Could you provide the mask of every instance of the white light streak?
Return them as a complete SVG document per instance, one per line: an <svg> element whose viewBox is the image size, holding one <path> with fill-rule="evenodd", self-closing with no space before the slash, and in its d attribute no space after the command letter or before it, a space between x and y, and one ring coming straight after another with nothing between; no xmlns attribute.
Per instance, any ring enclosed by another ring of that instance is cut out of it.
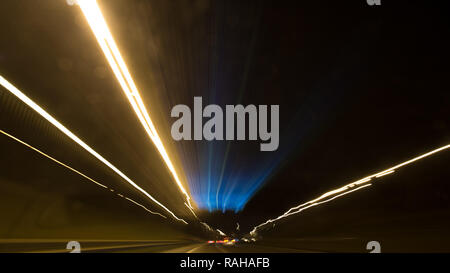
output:
<svg viewBox="0 0 450 273"><path fill-rule="evenodd" d="M263 223L254 227L250 234L254 236L257 232L257 229L267 224L272 223L281 219L298 213L304 210L314 206L328 202L334 199L360 189L372 185L368 182L373 180L395 172L398 169L414 162L442 151L450 148L450 144L436 149L399 164L387 169L372 175L366 177L346 185L340 188L332 190L323 194L317 198L292 208L291 208L283 214L274 219L270 219ZM331 198L325 199L330 196L335 196ZM351 188L355 188L351 190Z"/></svg>
<svg viewBox="0 0 450 273"><path fill-rule="evenodd" d="M177 220L186 223L185 221L179 218L171 211L161 203L134 182L113 165L84 142L48 113L14 86L1 76L0 77L0 84L10 92L35 111L58 129L92 155L112 170L121 177L129 184L142 193L166 211L171 215Z"/></svg>
<svg viewBox="0 0 450 273"><path fill-rule="evenodd" d="M395 172L395 170L389 170L391 171L384 172L379 174L374 177L378 178L386 175L388 175Z"/></svg>
<svg viewBox="0 0 450 273"><path fill-rule="evenodd" d="M267 221L255 227L250 233L251 235L255 235L257 231L257 229L267 224L272 223L281 219L298 213L312 207L325 203L329 202L335 199L350 193L361 189L373 185L371 184L367 184L343 193L341 193L335 196L330 198L323 201L314 202L312 203L308 202L298 207L302 207L295 210L291 209L287 212L280 216L274 219L267 220Z"/></svg>
<svg viewBox="0 0 450 273"><path fill-rule="evenodd" d="M158 215L164 218L168 218L167 217L159 213L151 211L141 204L127 197L123 197L127 200L135 204L136 205L141 207L145 210L151 213L152 214ZM186 224L188 223L183 220L182 221Z"/></svg>
<svg viewBox="0 0 450 273"><path fill-rule="evenodd" d="M193 210L192 207L185 202L186 203L184 203L187 208L189 209L196 219L200 221L200 220Z"/></svg>
<svg viewBox="0 0 450 273"><path fill-rule="evenodd" d="M201 222L201 223L206 229L210 231L214 231L209 225L204 222Z"/></svg>
<svg viewBox="0 0 450 273"><path fill-rule="evenodd" d="M2 130L0 130L0 134L1 133L8 137L25 146L35 151L58 164L72 171L96 184L101 187L105 188L109 188L108 187L96 181L88 176L73 168L61 162L47 154L34 147L23 141L7 133Z"/></svg>
<svg viewBox="0 0 450 273"><path fill-rule="evenodd" d="M27 147L42 155L60 165L68 169L85 178L99 186L103 188L108 189L112 192L114 192L114 190L109 188L106 186L98 182L90 177L75 169L67 165L36 148L21 140L7 133L0 129L0 133L4 134L6 136ZM121 194L116 194L119 196L126 199L143 208L152 214L158 215L164 218L168 218L167 217L159 213L151 211L142 205L129 198L125 197Z"/></svg>
<svg viewBox="0 0 450 273"><path fill-rule="evenodd" d="M226 234L220 230L218 229L215 230L222 236L226 236Z"/></svg>

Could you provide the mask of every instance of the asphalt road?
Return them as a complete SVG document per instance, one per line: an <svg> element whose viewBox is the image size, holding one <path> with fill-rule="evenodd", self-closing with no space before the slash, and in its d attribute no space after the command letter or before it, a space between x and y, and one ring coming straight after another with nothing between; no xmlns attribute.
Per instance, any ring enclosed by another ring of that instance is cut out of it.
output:
<svg viewBox="0 0 450 273"><path fill-rule="evenodd" d="M402 237L391 237L383 236L379 238L359 237L331 237L309 238L295 238L271 240L271 239L258 241L254 243L247 243L241 242L234 245L210 244L205 241L171 240L124 241L114 240L90 240L80 241L80 251L84 253L198 253L368 253L373 249L368 247L368 243L374 241L379 243L381 252L446 252L447 244L443 243L449 239L438 236L423 238L406 236ZM0 253L4 252L29 253L69 253L72 249L67 249L68 240L0 240Z"/></svg>
<svg viewBox="0 0 450 273"><path fill-rule="evenodd" d="M219 244L208 244L203 243L199 244L193 244L177 248L174 248L164 252L169 253L281 253L309 253L314 251L298 249L289 248L281 247L267 246L256 244L246 243L242 244L238 244L230 246Z"/></svg>
<svg viewBox="0 0 450 273"><path fill-rule="evenodd" d="M81 252L110 253L304 253L319 252L321 251L312 250L262 245L260 244L246 243L232 245L212 244L196 242L190 243L179 241L88 241L84 242L80 242ZM67 253L72 251L66 248L68 242L63 240L47 241L41 241L37 240L31 242L17 241L4 242L0 244L0 252L14 252L37 253Z"/></svg>

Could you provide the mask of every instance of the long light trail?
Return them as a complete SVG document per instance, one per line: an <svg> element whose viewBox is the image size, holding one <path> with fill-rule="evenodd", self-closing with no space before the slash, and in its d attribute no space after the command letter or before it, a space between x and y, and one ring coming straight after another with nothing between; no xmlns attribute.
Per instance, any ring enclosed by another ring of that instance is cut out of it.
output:
<svg viewBox="0 0 450 273"><path fill-rule="evenodd" d="M108 187L100 183L86 175L79 171L69 166L54 158L38 149L19 139L9 134L2 130L0 130L0 134L1 133L6 136L27 147L42 155L60 165L68 169L89 180L99 186L108 189Z"/></svg>
<svg viewBox="0 0 450 273"><path fill-rule="evenodd" d="M449 144L428 152L409 160L396 165L392 167L374 174L368 176L346 185L337 189L332 190L323 194L317 198L299 205L290 209L281 215L273 219L270 219L263 223L254 227L250 234L252 236L256 235L258 229L268 224L273 223L283 218L299 213L304 210L333 200L347 194L358 190L371 185L370 181L375 178L379 178L393 173L398 169L414 162L450 148L450 144Z"/></svg>
<svg viewBox="0 0 450 273"><path fill-rule="evenodd" d="M58 164L64 167L81 176L90 181L103 188L108 189L112 192L115 191L98 182L92 178L77 170L62 162L58 160L38 149L25 142L10 134L9 134L2 130L0 130L0 133L21 144L40 154ZM124 196L121 194L116 194L120 197L124 198L133 203L141 207L148 212L155 215L158 215L164 218L168 218L167 217L159 213L150 210L144 206L129 198Z"/></svg>
<svg viewBox="0 0 450 273"><path fill-rule="evenodd" d="M159 152L172 175L181 192L185 195L186 201L192 212L192 206L190 201L190 197L180 180L176 171L168 155L144 104L139 92L122 57L98 5L96 0L78 0L77 2L81 9L100 46L118 81L143 127Z"/></svg>
<svg viewBox="0 0 450 273"><path fill-rule="evenodd" d="M147 192L139 186L118 169L112 164L94 150L68 129L38 105L0 75L0 84L24 103L27 105L67 136L100 161L107 166L131 185L171 215L177 220L187 224L187 222L180 218L179 218L171 211Z"/></svg>

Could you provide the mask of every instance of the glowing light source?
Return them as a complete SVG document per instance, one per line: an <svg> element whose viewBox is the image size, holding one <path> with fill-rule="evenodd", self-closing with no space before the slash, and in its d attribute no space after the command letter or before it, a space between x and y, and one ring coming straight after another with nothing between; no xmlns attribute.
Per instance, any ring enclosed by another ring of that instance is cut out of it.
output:
<svg viewBox="0 0 450 273"><path fill-rule="evenodd" d="M346 185L340 188L327 192L323 194L317 198L292 208L291 208L283 214L274 219L270 219L263 223L254 227L250 234L255 235L258 229L266 225L300 212L311 207L328 202L342 196L355 191L371 185L368 182L375 178L379 178L384 176L395 172L395 170L405 166L414 162L421 159L425 158L434 154L450 148L450 144L436 149L399 164L387 169L372 175L366 177ZM331 196L333 197L326 199Z"/></svg>
<svg viewBox="0 0 450 273"><path fill-rule="evenodd" d="M186 198L186 201L192 212L192 207L189 195L183 186L158 134L154 125L150 118L139 92L134 82L122 57L110 31L99 7L95 0L79 0L77 1L104 54L122 88L138 118L148 135L153 142L160 154L179 188Z"/></svg>
<svg viewBox="0 0 450 273"><path fill-rule="evenodd" d="M128 183L147 197L171 215L176 219L186 224L187 222L179 218L171 211L147 192L139 186L118 169L112 164L94 150L73 133L38 105L0 75L0 84L10 92L35 111L58 129L92 155L112 170L121 177Z"/></svg>

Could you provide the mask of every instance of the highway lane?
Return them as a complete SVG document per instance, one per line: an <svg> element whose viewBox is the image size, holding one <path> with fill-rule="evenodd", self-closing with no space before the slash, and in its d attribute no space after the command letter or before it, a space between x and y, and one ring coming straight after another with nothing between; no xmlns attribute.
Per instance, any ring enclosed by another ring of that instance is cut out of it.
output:
<svg viewBox="0 0 450 273"><path fill-rule="evenodd" d="M152 241L106 241L80 241L81 252L88 253L305 253L318 252L320 251L286 247L265 245L261 244L245 243L231 245L213 244L209 244L205 242L195 242L158 240ZM16 240L2 241L0 244L0 252L45 253L68 253L72 251L66 248L68 240L34 240L30 241Z"/></svg>
<svg viewBox="0 0 450 273"><path fill-rule="evenodd" d="M379 242L382 252L445 252L449 238L441 236L442 231L430 229L427 236L419 236L414 232L403 230L402 237L397 233L388 234L379 229L377 233L369 234L352 234L355 236L321 236L311 237L267 238L250 243L239 242L234 245L227 245L214 243L210 244L198 238L186 237L185 239L167 240L80 240L81 252L88 253L92 252L99 253L326 253L367 253L371 251L367 243L374 241ZM59 239L55 240L47 239L30 239L8 240L2 239L0 243L0 252L53 253L68 253L67 243L74 239Z"/></svg>
<svg viewBox="0 0 450 273"><path fill-rule="evenodd" d="M246 243L231 245L214 244L202 243L195 243L191 244L177 246L167 246L167 250L161 251L164 253L304 253L319 252L310 250L291 248L273 246L258 244ZM149 252L154 249L143 247L143 248L118 251L119 252Z"/></svg>
<svg viewBox="0 0 450 273"><path fill-rule="evenodd" d="M188 244L188 242L179 240L99 240L80 240L79 243L81 248L81 252L133 252L133 249L140 253L139 249L146 249L146 252L160 252L169 248L176 248ZM0 253L7 253L11 252L20 253L66 253L71 252L71 249L67 249L67 245L70 240L59 239L51 240L29 239L31 240L0 240Z"/></svg>
<svg viewBox="0 0 450 273"><path fill-rule="evenodd" d="M358 253L367 253L371 251L367 247L367 243L375 239L360 237L328 237L326 238L296 238L258 241L254 243L238 243L234 245L210 244L205 241L171 240L124 241L116 240L110 240L98 241L90 240L80 241L81 248L81 252L86 253ZM33 240L31 241L18 240L14 241L0 241L0 253L10 252L41 253L67 253L71 251L66 248L67 244L70 240ZM411 237L399 238L389 238L384 236L380 241L382 252L420 252L418 246L423 246L422 251L427 252L443 251L445 248L445 243L439 248L437 247L439 238L415 238Z"/></svg>

